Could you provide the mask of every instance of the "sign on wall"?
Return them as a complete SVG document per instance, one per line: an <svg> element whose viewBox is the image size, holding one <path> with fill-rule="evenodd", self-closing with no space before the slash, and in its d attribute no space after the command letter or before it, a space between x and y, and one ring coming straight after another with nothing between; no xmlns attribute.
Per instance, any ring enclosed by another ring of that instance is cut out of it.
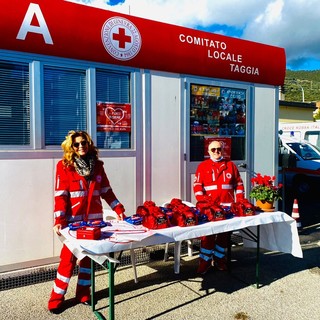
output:
<svg viewBox="0 0 320 320"><path fill-rule="evenodd" d="M119 103L97 102L97 131L112 132L131 132L131 104L127 103L123 104Z"/></svg>

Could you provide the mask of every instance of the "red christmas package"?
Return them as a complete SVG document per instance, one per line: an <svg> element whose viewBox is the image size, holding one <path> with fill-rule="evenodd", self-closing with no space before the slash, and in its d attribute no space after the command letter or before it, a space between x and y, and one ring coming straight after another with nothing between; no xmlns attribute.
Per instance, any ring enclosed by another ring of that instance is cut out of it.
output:
<svg viewBox="0 0 320 320"><path fill-rule="evenodd" d="M144 206L139 206L137 209L137 215L141 216L143 220L142 221L143 226L144 226L150 229L159 229L166 228L170 226L169 219L166 214L162 209L155 205L156 204L152 201L145 201L143 205Z"/></svg>
<svg viewBox="0 0 320 320"><path fill-rule="evenodd" d="M247 199L243 199L231 205L231 211L237 216L250 216L255 215L255 206L248 201Z"/></svg>

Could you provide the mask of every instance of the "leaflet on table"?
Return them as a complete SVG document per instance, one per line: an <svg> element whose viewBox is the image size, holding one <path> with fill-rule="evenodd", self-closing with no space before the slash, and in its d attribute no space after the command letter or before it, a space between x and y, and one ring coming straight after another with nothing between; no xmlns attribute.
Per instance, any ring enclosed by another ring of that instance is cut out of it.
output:
<svg viewBox="0 0 320 320"><path fill-rule="evenodd" d="M134 232L135 233L140 233L148 231L148 229L141 225L134 225L129 223L125 221L117 220L109 220L111 221L107 221L112 225L108 225L107 227L102 228L102 231L114 231L119 233L121 232L126 233L124 232L130 233Z"/></svg>

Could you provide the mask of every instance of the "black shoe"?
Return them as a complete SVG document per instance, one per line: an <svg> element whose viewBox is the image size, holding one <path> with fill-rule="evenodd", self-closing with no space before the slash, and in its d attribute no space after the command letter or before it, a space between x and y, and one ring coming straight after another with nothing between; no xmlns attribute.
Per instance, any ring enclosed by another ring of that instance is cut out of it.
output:
<svg viewBox="0 0 320 320"><path fill-rule="evenodd" d="M61 311L63 311L61 307L59 307L57 308L49 309L49 312L52 314L59 314L63 312Z"/></svg>

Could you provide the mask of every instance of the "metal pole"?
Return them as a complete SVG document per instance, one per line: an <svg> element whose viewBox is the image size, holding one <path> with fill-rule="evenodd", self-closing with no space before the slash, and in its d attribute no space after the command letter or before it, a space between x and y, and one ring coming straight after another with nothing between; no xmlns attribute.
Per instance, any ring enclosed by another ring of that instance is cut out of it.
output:
<svg viewBox="0 0 320 320"><path fill-rule="evenodd" d="M302 102L305 102L304 94L304 90L302 86L297 82L296 83L300 88L302 92Z"/></svg>

